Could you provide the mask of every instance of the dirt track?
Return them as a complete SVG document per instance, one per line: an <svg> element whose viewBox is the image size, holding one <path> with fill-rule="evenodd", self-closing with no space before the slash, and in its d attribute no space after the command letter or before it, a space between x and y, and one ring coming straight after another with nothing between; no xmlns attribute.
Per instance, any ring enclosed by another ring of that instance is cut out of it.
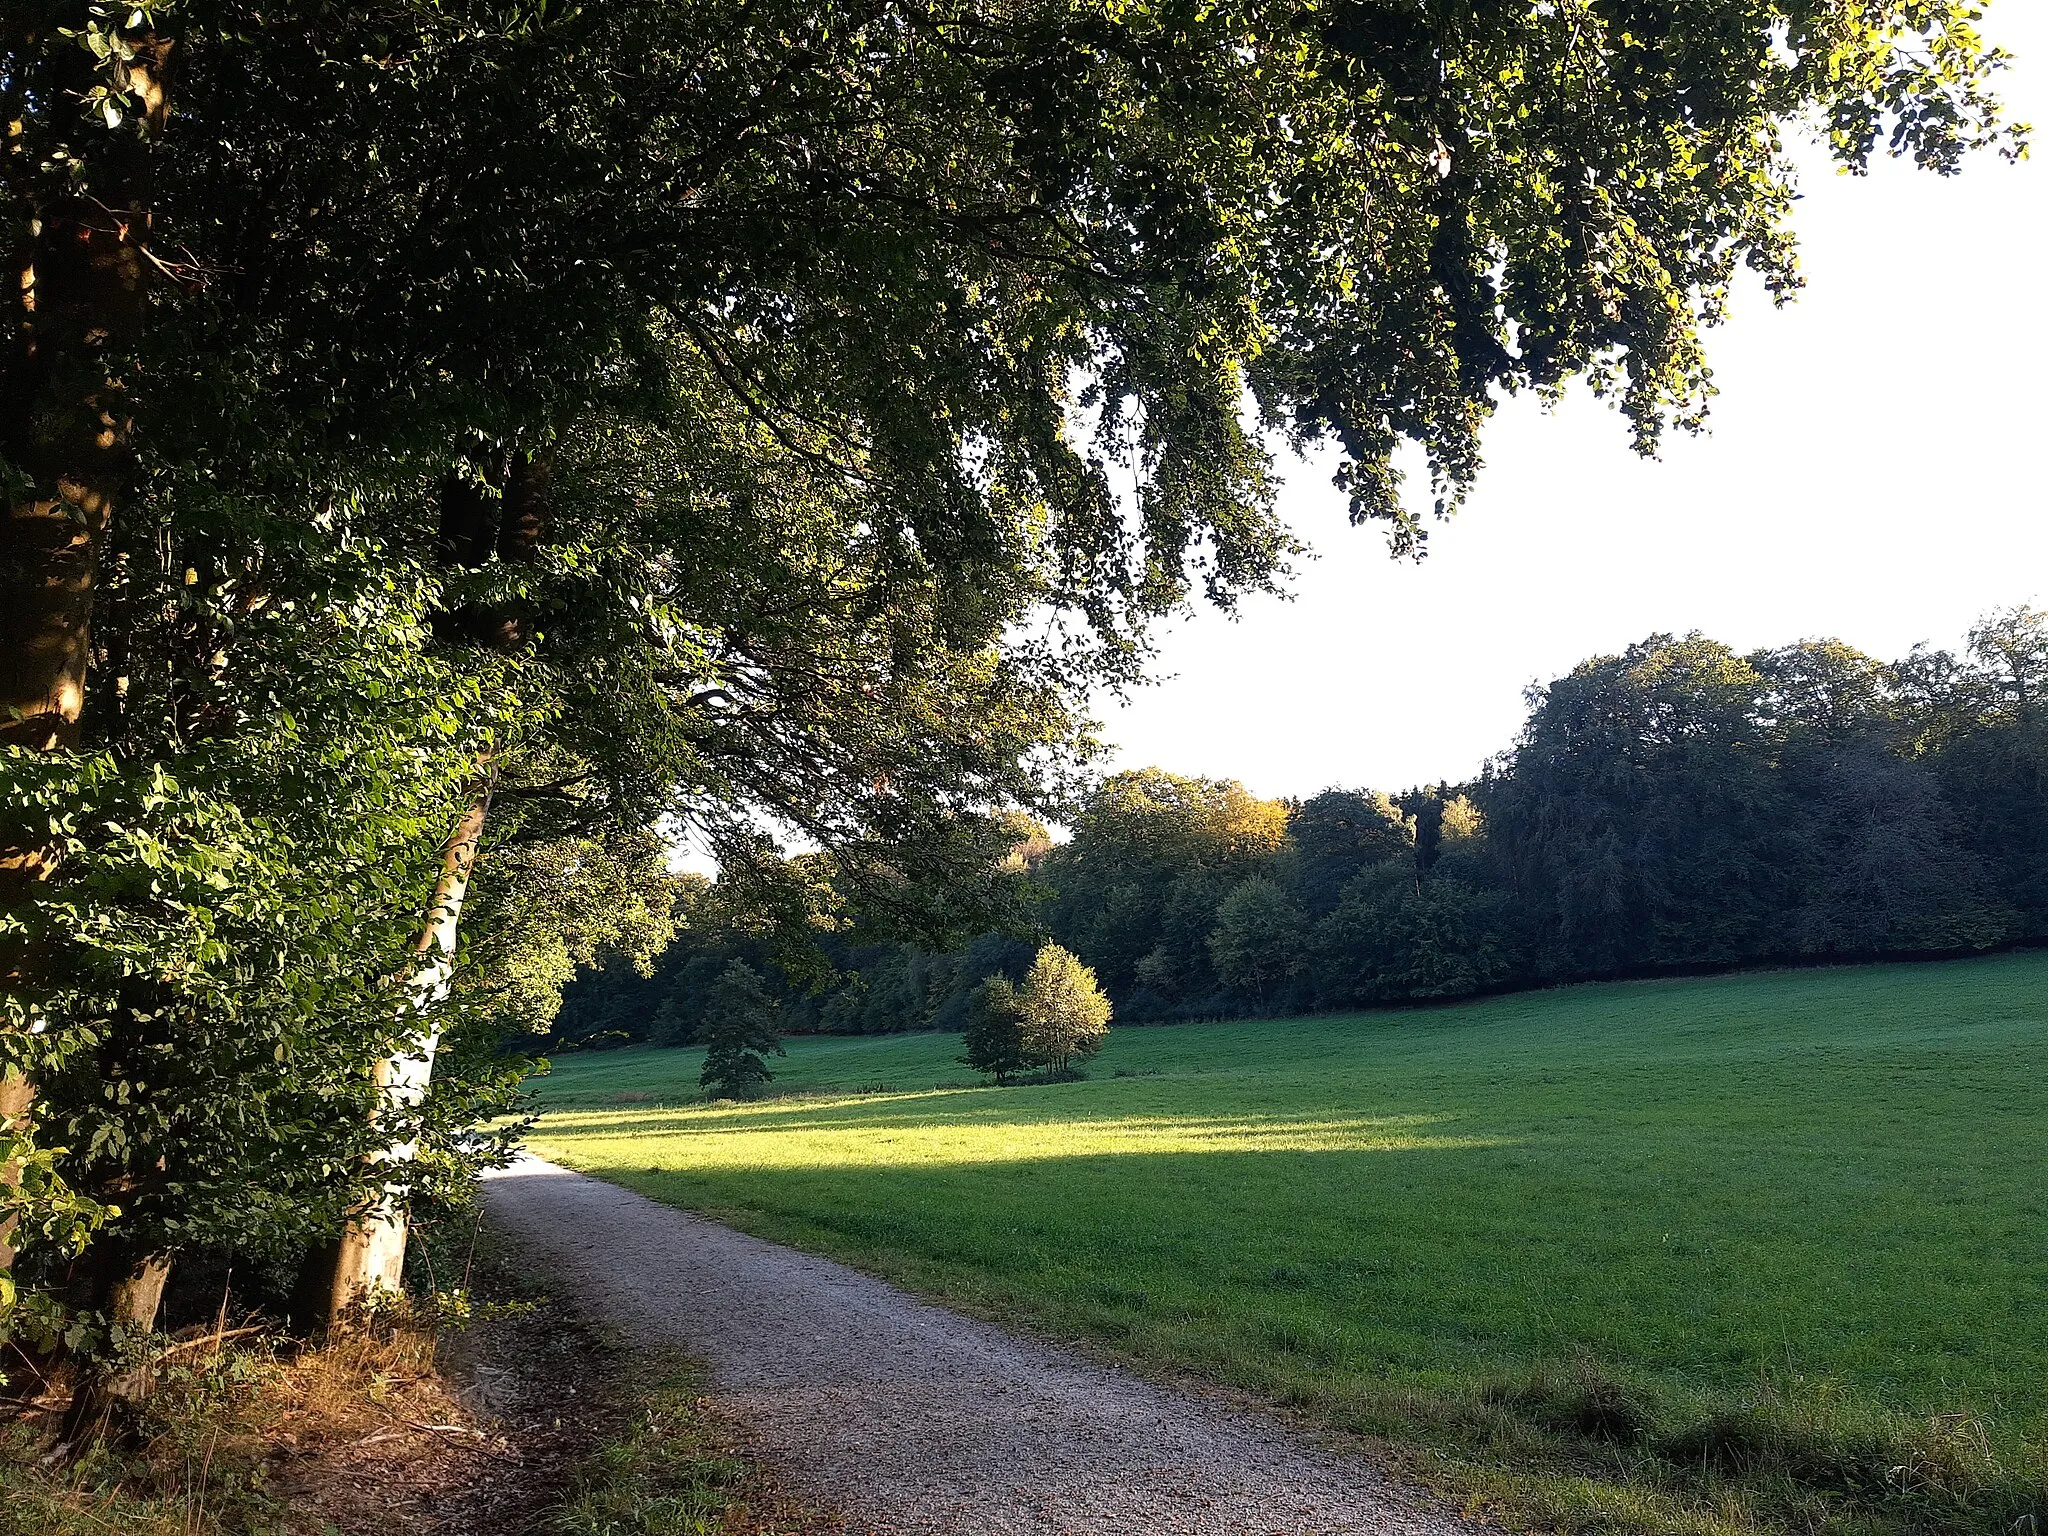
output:
<svg viewBox="0 0 2048 1536"><path fill-rule="evenodd" d="M711 1367L721 1409L761 1430L797 1491L846 1515L849 1533L1080 1536L1321 1536L1367 1531L1392 1536L1470 1536L1473 1528L1433 1511L1362 1463L1309 1448L1266 1420L1183 1395L929 1305L838 1264L763 1241L531 1157L490 1179L486 1192L494 1219L597 1313L643 1341L677 1346Z"/></svg>

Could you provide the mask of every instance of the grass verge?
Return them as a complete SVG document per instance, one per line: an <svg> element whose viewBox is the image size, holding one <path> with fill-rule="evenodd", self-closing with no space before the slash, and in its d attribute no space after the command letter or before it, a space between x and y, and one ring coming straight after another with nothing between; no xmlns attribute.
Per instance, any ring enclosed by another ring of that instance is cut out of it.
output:
<svg viewBox="0 0 2048 1536"><path fill-rule="evenodd" d="M576 1469L566 1500L546 1527L559 1536L784 1536L823 1529L816 1516L787 1498L765 1477L732 1426L712 1411L702 1395L699 1373L685 1365L643 1369L628 1420Z"/></svg>

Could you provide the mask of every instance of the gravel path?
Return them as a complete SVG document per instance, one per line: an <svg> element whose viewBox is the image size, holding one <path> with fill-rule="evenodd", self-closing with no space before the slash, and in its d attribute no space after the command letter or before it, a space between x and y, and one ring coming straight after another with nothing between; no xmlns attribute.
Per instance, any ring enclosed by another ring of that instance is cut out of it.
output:
<svg viewBox="0 0 2048 1536"><path fill-rule="evenodd" d="M490 1178L486 1194L494 1219L600 1314L645 1342L676 1345L709 1366L720 1407L765 1432L797 1490L847 1515L849 1533L1069 1536L1472 1536L1475 1528L1420 1507L1416 1497L1361 1462L1311 1449L1262 1419L1181 1394L932 1306L836 1263L769 1243L531 1157Z"/></svg>

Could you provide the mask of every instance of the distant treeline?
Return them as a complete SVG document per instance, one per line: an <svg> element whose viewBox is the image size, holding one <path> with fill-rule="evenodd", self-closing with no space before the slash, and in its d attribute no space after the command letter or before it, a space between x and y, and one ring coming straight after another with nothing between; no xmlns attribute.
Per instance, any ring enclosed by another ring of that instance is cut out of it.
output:
<svg viewBox="0 0 2048 1536"><path fill-rule="evenodd" d="M646 977L596 975L572 987L559 1032L567 1040L689 1040L710 979L737 953L779 977L786 1028L851 1033L963 1027L968 992L990 973L1019 977L1046 936L1094 966L1124 1023L1443 998L1565 980L1794 960L1959 953L2048 937L2048 615L2022 608L1986 619L1961 655L1923 648L1889 665L1828 640L1743 655L1704 637L1653 636L1620 655L1591 659L1530 697L1531 710L1518 742L1473 781L1396 793L1332 788L1305 800L1259 800L1237 784L1148 769L1111 776L1087 798L1064 845L1021 833L1013 876L1035 893L1041 933L987 934L951 953L863 940L860 920L823 943L838 976L821 988L774 970L764 940L691 933Z"/></svg>

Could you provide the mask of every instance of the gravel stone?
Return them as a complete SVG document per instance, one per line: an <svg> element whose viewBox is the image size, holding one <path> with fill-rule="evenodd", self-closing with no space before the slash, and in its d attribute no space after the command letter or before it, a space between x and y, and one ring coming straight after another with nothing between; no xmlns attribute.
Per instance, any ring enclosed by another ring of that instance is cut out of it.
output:
<svg viewBox="0 0 2048 1536"><path fill-rule="evenodd" d="M717 1407L762 1432L795 1491L845 1514L849 1533L870 1536L953 1533L968 1536L1470 1536L1479 1528L1427 1507L1424 1498L1359 1460L1313 1448L1256 1414L1191 1397L1084 1358L949 1312L829 1260L769 1243L530 1156L488 1177L487 1198L494 1219L599 1314L644 1344L679 1347L710 1368Z"/></svg>

